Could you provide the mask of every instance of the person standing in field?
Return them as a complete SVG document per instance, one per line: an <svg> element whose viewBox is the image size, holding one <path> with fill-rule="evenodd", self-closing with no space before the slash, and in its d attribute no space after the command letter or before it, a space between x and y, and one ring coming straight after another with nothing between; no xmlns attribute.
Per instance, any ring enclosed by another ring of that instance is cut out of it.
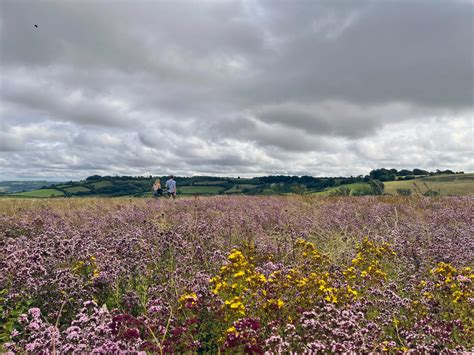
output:
<svg viewBox="0 0 474 355"><path fill-rule="evenodd" d="M153 185L152 189L153 195L154 197L158 197L162 196L162 192L163 192L161 185L161 183L160 179L157 179Z"/></svg>
<svg viewBox="0 0 474 355"><path fill-rule="evenodd" d="M176 182L174 179L173 175L172 174L166 182L166 185L168 197L176 198Z"/></svg>

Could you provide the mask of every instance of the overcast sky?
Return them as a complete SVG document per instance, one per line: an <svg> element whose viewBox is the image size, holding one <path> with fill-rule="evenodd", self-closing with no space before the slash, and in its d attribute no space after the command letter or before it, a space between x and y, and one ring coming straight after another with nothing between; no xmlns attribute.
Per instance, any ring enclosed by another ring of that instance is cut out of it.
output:
<svg viewBox="0 0 474 355"><path fill-rule="evenodd" d="M473 18L474 2L465 0L370 0L166 1L87 1L0 0L0 129L0 179L79 179L93 174L110 175L147 175L151 174L253 176L268 174L331 176L364 174L376 167L443 169L474 171L473 45L474 41Z"/></svg>

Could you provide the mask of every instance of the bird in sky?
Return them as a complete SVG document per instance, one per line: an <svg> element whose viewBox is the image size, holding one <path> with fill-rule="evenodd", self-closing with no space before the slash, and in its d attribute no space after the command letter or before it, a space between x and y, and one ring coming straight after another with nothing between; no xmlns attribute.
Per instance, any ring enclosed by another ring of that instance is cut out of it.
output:
<svg viewBox="0 0 474 355"><path fill-rule="evenodd" d="M36 24L33 26L36 28L38 28L38 25Z"/></svg>

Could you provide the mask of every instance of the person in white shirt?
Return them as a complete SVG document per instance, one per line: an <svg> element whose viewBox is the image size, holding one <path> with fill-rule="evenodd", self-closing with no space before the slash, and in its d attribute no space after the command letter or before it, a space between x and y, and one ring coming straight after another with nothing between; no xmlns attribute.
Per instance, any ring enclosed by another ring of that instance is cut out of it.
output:
<svg viewBox="0 0 474 355"><path fill-rule="evenodd" d="M154 184L152 188L153 195L154 197L158 197L162 196L162 192L163 192L161 185L160 179L157 179Z"/></svg>
<svg viewBox="0 0 474 355"><path fill-rule="evenodd" d="M174 179L173 175L172 174L166 182L166 185L168 197L176 198L176 182Z"/></svg>

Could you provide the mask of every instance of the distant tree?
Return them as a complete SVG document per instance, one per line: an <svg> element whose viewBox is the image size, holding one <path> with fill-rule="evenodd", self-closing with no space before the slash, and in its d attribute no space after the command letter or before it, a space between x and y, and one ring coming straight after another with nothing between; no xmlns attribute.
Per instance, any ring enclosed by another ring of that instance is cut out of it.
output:
<svg viewBox="0 0 474 355"><path fill-rule="evenodd" d="M438 169L436 170L436 174L456 174L451 170L446 170L442 171Z"/></svg>
<svg viewBox="0 0 474 355"><path fill-rule="evenodd" d="M416 175L428 175L429 173L428 171L419 169L413 169L413 174Z"/></svg>
<svg viewBox="0 0 474 355"><path fill-rule="evenodd" d="M360 196L373 195L373 192L371 188L369 187L366 187L362 188L352 189L350 194L353 196Z"/></svg>
<svg viewBox="0 0 474 355"><path fill-rule="evenodd" d="M372 190L372 194L375 195L382 195L384 192L384 183L378 180L370 180L369 183L370 187Z"/></svg>
<svg viewBox="0 0 474 355"><path fill-rule="evenodd" d="M292 192L296 194L303 195L305 194L307 189L305 185L299 184L297 185L293 185L291 188Z"/></svg>
<svg viewBox="0 0 474 355"><path fill-rule="evenodd" d="M103 178L99 175L93 175L88 177L87 176L86 181L95 181L100 180Z"/></svg>
<svg viewBox="0 0 474 355"><path fill-rule="evenodd" d="M391 174L392 173L388 170L384 168L380 168L382 169L376 169L371 171L369 174L371 178L371 179L375 180L384 181L388 181Z"/></svg>
<svg viewBox="0 0 474 355"><path fill-rule="evenodd" d="M404 176L413 175L413 172L410 170L402 169L404 170L400 170L397 175L400 176Z"/></svg>
<svg viewBox="0 0 474 355"><path fill-rule="evenodd" d="M336 185L336 182L334 178L328 178L330 179L325 179L324 181L325 183L324 182L325 187L332 187Z"/></svg>
<svg viewBox="0 0 474 355"><path fill-rule="evenodd" d="M408 189L404 188L398 188L397 191L398 195L403 196L410 196L412 193L411 189L407 188Z"/></svg>
<svg viewBox="0 0 474 355"><path fill-rule="evenodd" d="M345 186L341 186L331 191L330 192L329 194L332 196L349 196L351 193L351 189Z"/></svg>

